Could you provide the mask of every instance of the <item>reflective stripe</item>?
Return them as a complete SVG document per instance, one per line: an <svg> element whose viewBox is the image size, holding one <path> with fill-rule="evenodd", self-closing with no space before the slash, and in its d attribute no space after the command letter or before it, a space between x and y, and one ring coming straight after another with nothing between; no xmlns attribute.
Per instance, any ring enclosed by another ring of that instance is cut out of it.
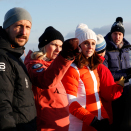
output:
<svg viewBox="0 0 131 131"><path fill-rule="evenodd" d="M75 68L79 75L79 80L78 84L79 82L78 86L77 99L76 100L82 107L86 109L86 100L87 102L86 95L85 86L83 82L80 77L80 73L76 65L77 64L72 63L71 65L74 69Z"/></svg>
<svg viewBox="0 0 131 131"><path fill-rule="evenodd" d="M69 100L69 106L72 102L77 101L77 97L73 95L67 94L68 102Z"/></svg>
<svg viewBox="0 0 131 131"><path fill-rule="evenodd" d="M100 121L101 117L101 105L98 92L97 89L97 80L95 75L93 71L92 71L88 68L94 82L94 91L97 105L98 113L98 118Z"/></svg>

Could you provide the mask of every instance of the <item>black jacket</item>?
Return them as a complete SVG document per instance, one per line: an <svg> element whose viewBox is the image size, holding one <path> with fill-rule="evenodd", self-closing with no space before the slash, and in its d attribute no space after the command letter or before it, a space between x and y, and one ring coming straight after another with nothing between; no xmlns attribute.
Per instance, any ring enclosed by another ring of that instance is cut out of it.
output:
<svg viewBox="0 0 131 131"><path fill-rule="evenodd" d="M0 131L5 129L11 131L11 130L16 131L35 131L36 129L36 111L35 107L34 98L32 90L32 86L29 77L25 66L22 61L20 57L24 52L24 47L20 47L12 48L7 36L6 32L0 26Z"/></svg>

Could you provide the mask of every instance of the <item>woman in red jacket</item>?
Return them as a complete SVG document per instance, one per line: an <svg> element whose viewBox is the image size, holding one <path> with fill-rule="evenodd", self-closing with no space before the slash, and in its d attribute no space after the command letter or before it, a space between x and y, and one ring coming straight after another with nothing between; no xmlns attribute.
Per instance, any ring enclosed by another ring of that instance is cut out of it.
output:
<svg viewBox="0 0 131 131"><path fill-rule="evenodd" d="M64 43L64 39L61 33L52 27L48 27L44 32L39 39L39 43L38 47L41 51L35 52L29 51L28 55L26 57L24 62L26 66L31 79L33 84L33 90L36 104L37 114L37 131L68 131L69 121L69 110L67 97L66 92L61 82L61 80L72 62L73 62L75 56L78 52L78 39L74 38L67 40Z"/></svg>
<svg viewBox="0 0 131 131"><path fill-rule="evenodd" d="M70 120L69 131L97 131L95 130L104 131L108 131L109 122L108 120L108 116L101 102L101 100L99 96L99 86L100 86L98 73L97 72L97 66L102 62L100 58L96 52L95 51L96 44L97 40L96 35L92 30L88 28L88 26L82 23L77 26L75 33L75 37L79 39L79 45L82 51L82 53L77 56L74 62L70 67L64 76L62 80L62 82L66 90L69 102L69 109L70 113L69 118Z"/></svg>

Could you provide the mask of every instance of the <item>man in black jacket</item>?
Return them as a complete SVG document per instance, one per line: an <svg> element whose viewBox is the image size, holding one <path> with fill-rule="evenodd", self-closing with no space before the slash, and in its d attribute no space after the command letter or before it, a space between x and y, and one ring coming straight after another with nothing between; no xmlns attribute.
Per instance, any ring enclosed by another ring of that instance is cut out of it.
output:
<svg viewBox="0 0 131 131"><path fill-rule="evenodd" d="M0 131L31 131L36 131L36 112L33 93L32 90L32 86L25 66L20 58L24 52L24 46L27 42L29 37L32 24L32 19L29 13L25 9L17 7L10 9L5 15L4 21L3 23L3 27L4 28L0 27Z"/></svg>

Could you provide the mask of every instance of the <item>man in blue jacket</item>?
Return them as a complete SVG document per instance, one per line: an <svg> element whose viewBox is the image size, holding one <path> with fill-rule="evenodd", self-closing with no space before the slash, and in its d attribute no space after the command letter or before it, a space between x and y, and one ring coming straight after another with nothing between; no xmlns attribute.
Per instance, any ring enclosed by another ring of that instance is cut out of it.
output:
<svg viewBox="0 0 131 131"><path fill-rule="evenodd" d="M105 58L104 65L106 65L109 69L111 72L113 76L115 81L118 81L123 75L125 78L129 78L130 71L131 71L130 67L129 58L129 50L131 49L130 44L124 37L125 31L123 24L123 18L121 17L117 17L115 22L114 23L111 28L111 30L105 37L105 38L107 45ZM125 101L127 98L129 90L129 80L127 79L124 85L124 88L122 96L118 99L112 102L113 114L113 129L111 130L121 130L118 128L122 128L120 126L122 122L125 110Z"/></svg>

